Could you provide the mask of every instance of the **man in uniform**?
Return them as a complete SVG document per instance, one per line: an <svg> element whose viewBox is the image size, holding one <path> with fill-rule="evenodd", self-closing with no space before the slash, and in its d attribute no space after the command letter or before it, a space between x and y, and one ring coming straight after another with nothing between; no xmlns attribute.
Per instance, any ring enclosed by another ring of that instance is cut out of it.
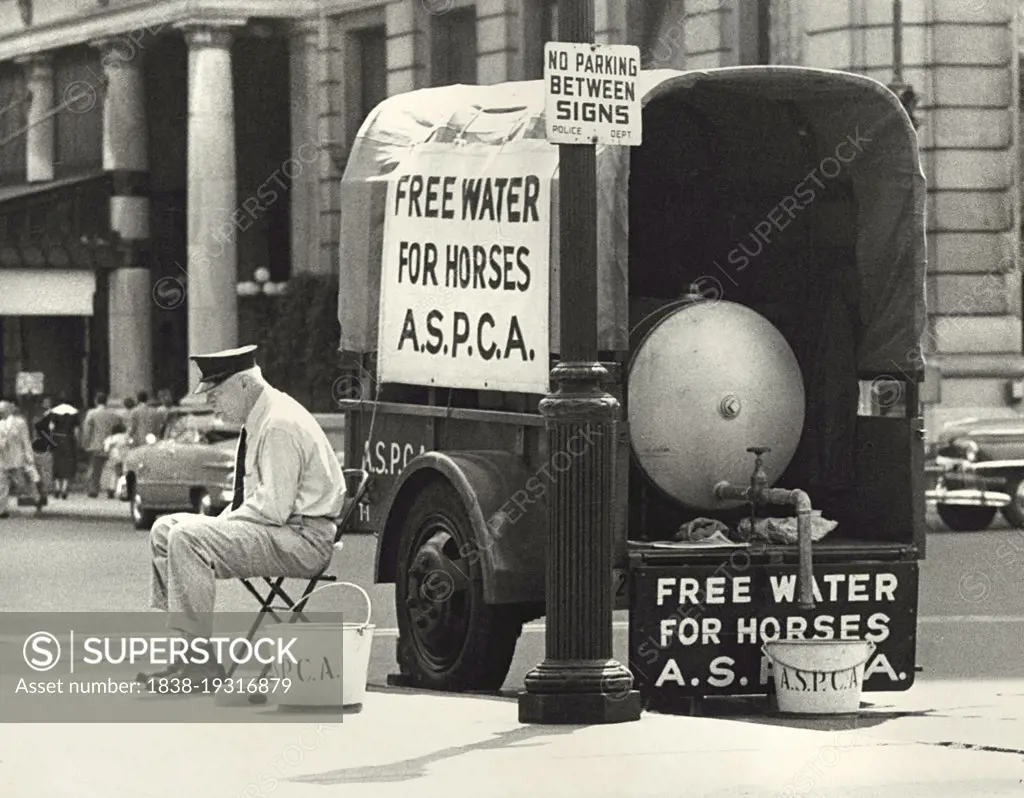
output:
<svg viewBox="0 0 1024 798"><path fill-rule="evenodd" d="M342 510L344 483L341 468L330 442L313 416L291 397L267 384L255 362L255 346L190 357L201 370L201 382L196 388L225 420L243 424L236 457L234 502L216 518L182 512L159 518L152 527L150 538L152 555L151 609L170 612L169 627L189 639L211 637L216 579L274 576L309 578L323 571L332 557L336 518ZM206 652L187 664L174 665L156 674L139 674L140 681L162 677L199 679L223 676L223 667Z"/></svg>

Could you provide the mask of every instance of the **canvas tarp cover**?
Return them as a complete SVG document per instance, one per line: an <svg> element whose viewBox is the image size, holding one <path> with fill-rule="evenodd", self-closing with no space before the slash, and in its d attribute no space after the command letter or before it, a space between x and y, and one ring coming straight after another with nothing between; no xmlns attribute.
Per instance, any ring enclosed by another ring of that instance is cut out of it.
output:
<svg viewBox="0 0 1024 798"><path fill-rule="evenodd" d="M848 164L858 209L856 286L861 330L855 351L860 372L920 372L923 367L918 346L925 327L925 183L919 162L916 134L894 95L874 80L846 73L791 67L741 67L691 72L661 70L641 72L638 89L644 105L683 93L721 91L723 102L741 102L744 92L798 106L822 142L836 142L855 131L872 144ZM463 141L465 146L500 147L519 140L535 140L544 147L544 82L532 81L486 86L444 86L397 95L381 103L363 124L353 144L342 180L339 316L342 352L366 353L376 351L382 249L388 176L417 144ZM628 210L629 147L598 146L598 347L619 352L628 349L628 326L640 320L628 318ZM551 234L551 351L558 353L559 328L558 231L554 224ZM772 135L784 135L751 115L736 114L737 124L745 124L767 146ZM558 220L557 172L552 187L552 220Z"/></svg>

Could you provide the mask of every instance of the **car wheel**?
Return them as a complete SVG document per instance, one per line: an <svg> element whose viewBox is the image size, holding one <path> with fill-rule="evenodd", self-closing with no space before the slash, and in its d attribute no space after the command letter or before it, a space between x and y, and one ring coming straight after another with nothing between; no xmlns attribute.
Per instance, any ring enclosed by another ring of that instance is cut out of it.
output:
<svg viewBox="0 0 1024 798"><path fill-rule="evenodd" d="M1009 492L1012 498L1011 504L1003 508L1001 512L1006 520L1011 526L1019 529L1024 528L1024 478L1015 483Z"/></svg>
<svg viewBox="0 0 1024 798"><path fill-rule="evenodd" d="M938 504L937 509L938 515L945 525L954 531L968 532L973 531L979 531L989 526L995 516L996 508L990 507L984 507Z"/></svg>
<svg viewBox="0 0 1024 798"><path fill-rule="evenodd" d="M447 484L436 482L424 487L415 499L402 527L396 585L396 605L399 634L397 657L402 674L415 686L439 691L499 690L507 675L522 628L522 616L517 607L485 604L482 571L468 515L456 493Z"/></svg>
<svg viewBox="0 0 1024 798"><path fill-rule="evenodd" d="M156 513L150 510L145 510L141 497L136 489L132 494L130 502L130 513L135 528L141 530L147 530L151 528L156 519Z"/></svg>

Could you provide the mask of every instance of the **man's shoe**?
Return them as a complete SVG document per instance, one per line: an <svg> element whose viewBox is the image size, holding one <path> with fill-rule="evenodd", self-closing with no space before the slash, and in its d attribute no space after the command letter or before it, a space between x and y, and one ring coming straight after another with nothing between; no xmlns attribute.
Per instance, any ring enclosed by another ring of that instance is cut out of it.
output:
<svg viewBox="0 0 1024 798"><path fill-rule="evenodd" d="M154 680L174 678L180 678L180 674L185 668L184 664L179 663L151 673L139 672L135 678L135 682L147 685Z"/></svg>
<svg viewBox="0 0 1024 798"><path fill-rule="evenodd" d="M191 663L174 665L153 673L138 673L135 681L142 684L148 689L156 682L161 680L174 681L174 687L170 692L163 690L157 684L155 692L177 695L187 695L191 693L214 694L226 676L225 668L217 662L201 664Z"/></svg>

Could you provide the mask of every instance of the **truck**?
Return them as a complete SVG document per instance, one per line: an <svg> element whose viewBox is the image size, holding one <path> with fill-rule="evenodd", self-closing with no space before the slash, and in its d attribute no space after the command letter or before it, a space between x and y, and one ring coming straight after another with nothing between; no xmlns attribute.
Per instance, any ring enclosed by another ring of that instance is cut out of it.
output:
<svg viewBox="0 0 1024 798"><path fill-rule="evenodd" d="M763 649L767 641L806 637L868 640L874 649L863 670L863 690L906 691L915 681L919 562L925 557L923 429L918 391L925 374L920 342L925 326L925 186L915 129L894 93L871 78L837 71L775 66L641 71L642 144L597 147L597 341L607 391L619 404L608 506L616 533L608 585L616 610L628 611L630 671L647 706L772 692L772 662ZM548 503L553 486L594 443L583 434L552 452L540 408L561 348L559 278L558 147L546 140L544 83L529 81L487 86L441 86L388 97L369 115L354 138L342 177L339 318L346 390L337 398L346 423L346 462L368 472L371 486L352 531L377 535L375 580L396 585L398 683L445 691L498 690L505 680L524 624L544 616ZM808 496L813 506L813 610L799 600L795 507L744 500L747 485Z"/></svg>

